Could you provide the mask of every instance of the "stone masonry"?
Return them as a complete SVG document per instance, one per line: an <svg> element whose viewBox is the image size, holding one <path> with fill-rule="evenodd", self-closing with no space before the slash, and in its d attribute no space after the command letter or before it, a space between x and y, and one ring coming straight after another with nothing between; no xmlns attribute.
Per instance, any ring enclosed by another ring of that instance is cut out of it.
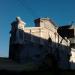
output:
<svg viewBox="0 0 75 75"><path fill-rule="evenodd" d="M66 38L68 37L61 37L57 31L58 28L51 19L47 18L39 18L35 20L34 19L35 25L35 27L26 27L26 23L22 21L20 17L17 17L16 20L11 23L11 29L10 33L11 35L10 39L9 54L9 59L13 60L19 63L24 63L22 64L31 63L37 65L42 65L44 63L51 66L49 60L50 60L52 59L47 59L48 57L47 58L48 54L50 58L50 55L52 55L56 61L55 63L57 63L58 67L62 69L68 69L70 68L69 59L70 61L69 57L71 49L70 47L70 43L69 39Z"/></svg>

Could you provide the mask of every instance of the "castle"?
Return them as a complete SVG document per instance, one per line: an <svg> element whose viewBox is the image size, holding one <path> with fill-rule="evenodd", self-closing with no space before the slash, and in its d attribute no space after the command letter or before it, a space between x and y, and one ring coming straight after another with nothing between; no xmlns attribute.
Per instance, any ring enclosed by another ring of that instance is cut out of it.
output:
<svg viewBox="0 0 75 75"><path fill-rule="evenodd" d="M56 26L52 20L48 18L39 18L33 21L35 22L35 27L25 27L26 25L26 23L22 21L20 17L18 17L17 16L16 21L15 21L11 23L11 29L10 33L11 33L10 41L9 58L17 62L22 63L32 63L38 65L40 65L44 63L49 65L50 66L51 61L49 61L50 55L53 56L53 57L56 61L59 67L59 68L68 69L71 67L72 67L71 62L71 60L73 64L74 60L74 48L75 42L73 42L74 37L75 33L75 29L74 29L75 27L72 25L62 26L60 27Z"/></svg>
<svg viewBox="0 0 75 75"><path fill-rule="evenodd" d="M11 34L10 38L9 47L9 60L11 60L17 63L18 64L23 64L22 67L24 64L28 64L35 65L34 68L36 67L37 68L41 67L41 66L46 68L50 68L54 66L59 68L62 69L75 69L75 27L74 25L70 25L62 26L58 27L50 18L39 18L35 20L34 19L35 27L26 27L26 23L23 21L22 21L20 17L16 17L16 20L11 23L11 29L10 34Z"/></svg>

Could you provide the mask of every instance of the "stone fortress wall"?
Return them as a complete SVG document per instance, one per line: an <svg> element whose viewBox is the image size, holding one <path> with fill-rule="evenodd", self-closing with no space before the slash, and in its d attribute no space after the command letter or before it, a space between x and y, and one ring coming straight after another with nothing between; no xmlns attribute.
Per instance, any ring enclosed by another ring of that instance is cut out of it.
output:
<svg viewBox="0 0 75 75"><path fill-rule="evenodd" d="M34 21L35 23L35 27L28 27L24 26L27 24L21 20L19 16L18 18L17 16L16 21L12 22L11 27L11 32L10 30L11 35L10 40L9 55L9 58L15 61L22 63L30 63L37 64L39 65L43 63L43 62L48 63L48 60L45 60L45 57L49 54L50 56L50 54L54 55L54 57L58 64L59 68L67 69L70 68L69 59L70 61L69 57L71 49L70 46L70 40L66 37L62 38L64 37L61 37L57 31L58 28L51 19L47 18L39 18Z"/></svg>

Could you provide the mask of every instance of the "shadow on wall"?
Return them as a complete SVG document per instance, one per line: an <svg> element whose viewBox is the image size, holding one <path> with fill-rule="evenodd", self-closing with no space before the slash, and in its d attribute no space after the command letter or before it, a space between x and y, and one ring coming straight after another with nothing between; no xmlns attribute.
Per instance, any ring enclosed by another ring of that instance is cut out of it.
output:
<svg viewBox="0 0 75 75"><path fill-rule="evenodd" d="M69 63L71 51L70 47L63 45L59 43L53 42L51 38L49 36L49 39L47 40L40 37L35 36L31 34L27 33L22 30L19 29L18 32L19 30L19 39L17 42L18 37L16 37L17 32L11 32L10 42L9 51L9 59L11 59L16 62L19 63L24 63L22 64L31 63L35 65L36 65L36 68L37 66L39 70L44 70L55 69L59 69L57 68L62 69L70 69L70 61ZM21 44L20 42L21 40Z"/></svg>

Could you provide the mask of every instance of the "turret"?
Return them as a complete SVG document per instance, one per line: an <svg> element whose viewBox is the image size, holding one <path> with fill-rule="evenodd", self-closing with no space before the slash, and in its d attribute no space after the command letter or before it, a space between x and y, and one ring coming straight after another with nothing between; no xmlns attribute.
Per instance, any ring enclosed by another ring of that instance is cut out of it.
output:
<svg viewBox="0 0 75 75"><path fill-rule="evenodd" d="M11 24L12 27L10 33L11 33L12 43L16 43L21 44L24 42L24 27L26 23L22 21L20 17L16 17L16 21L13 21Z"/></svg>
<svg viewBox="0 0 75 75"><path fill-rule="evenodd" d="M20 57L20 48L24 43L24 30L25 22L22 21L20 17L16 17L16 21L13 21L11 24L11 29L10 33L11 33L9 47L9 59L13 60L18 61Z"/></svg>

